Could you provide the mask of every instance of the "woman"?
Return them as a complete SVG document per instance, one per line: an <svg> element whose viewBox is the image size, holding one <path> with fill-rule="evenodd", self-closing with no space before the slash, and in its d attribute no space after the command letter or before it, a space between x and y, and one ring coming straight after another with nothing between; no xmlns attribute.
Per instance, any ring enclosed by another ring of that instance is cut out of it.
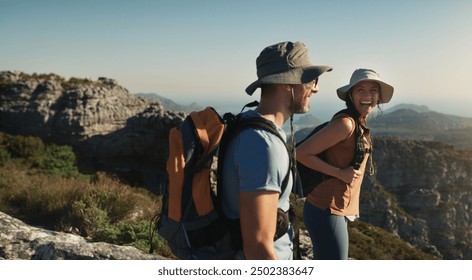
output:
<svg viewBox="0 0 472 280"><path fill-rule="evenodd" d="M337 93L339 98L345 101L347 109L335 115L328 124L297 147L297 160L305 166L328 175L328 179L319 184L307 196L304 208L304 222L309 232L313 245L315 259L337 259L346 260L348 256L348 239L347 220L354 220L359 217L359 200L361 186L372 146L370 131L366 125L367 116L371 113L378 104L389 102L393 94L393 87L380 80L379 76L375 71L368 69L356 69L352 75L349 84L338 89ZM357 170L352 166L355 158L361 155L360 165ZM321 151L325 151L325 161L317 156ZM360 128L359 139L356 139L356 126Z"/></svg>

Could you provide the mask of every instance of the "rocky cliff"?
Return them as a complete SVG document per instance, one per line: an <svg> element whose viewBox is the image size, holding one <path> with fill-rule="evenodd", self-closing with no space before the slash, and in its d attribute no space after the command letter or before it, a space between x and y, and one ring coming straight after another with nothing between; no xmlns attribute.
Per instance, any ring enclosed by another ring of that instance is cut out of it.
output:
<svg viewBox="0 0 472 280"><path fill-rule="evenodd" d="M164 179L165 153L169 129L182 121L186 114L164 110L160 103L136 97L112 80L103 78L94 81L83 79L64 79L56 75L28 75L17 72L0 72L0 130L10 133L39 136L48 141L72 145L77 152L82 170L103 170L115 172L137 184L143 184L157 191L159 185ZM364 179L361 207L361 219L394 233L414 246L446 259L472 259L472 227L470 211L472 204L472 152L458 151L452 146L438 142L419 141L388 137L376 137L374 145L374 159L378 170L375 176Z"/></svg>
<svg viewBox="0 0 472 280"><path fill-rule="evenodd" d="M455 150L452 146L438 142L428 142L379 137L374 142L374 159L378 169L375 177L366 179L363 188L361 210L362 220L369 222L397 234L403 239L424 250L447 259L472 259L472 216L470 210L472 206L472 158L469 154Z"/></svg>
<svg viewBox="0 0 472 280"><path fill-rule="evenodd" d="M119 260L141 260L164 259L164 258L154 255L145 254L133 247L114 245L102 242L90 243L83 238L79 236L71 234L51 231L29 226L18 220L0 212L0 259L6 259L10 260L15 259L50 260Z"/></svg>
<svg viewBox="0 0 472 280"><path fill-rule="evenodd" d="M73 78L67 80L54 74L40 75L28 75L20 72L0 71L0 130L8 133L37 136L44 140L73 146L78 157L81 171L88 172L103 170L117 173L131 181L148 186L155 191L159 188L157 181L162 183L168 132L170 128L180 123L184 117L184 113L165 111L159 102L136 97L112 79L100 78L96 81Z"/></svg>

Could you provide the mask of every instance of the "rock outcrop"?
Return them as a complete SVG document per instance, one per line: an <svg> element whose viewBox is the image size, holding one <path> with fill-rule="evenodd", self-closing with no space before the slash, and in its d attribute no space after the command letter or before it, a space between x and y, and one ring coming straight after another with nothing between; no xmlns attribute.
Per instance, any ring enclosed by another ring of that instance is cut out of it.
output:
<svg viewBox="0 0 472 280"><path fill-rule="evenodd" d="M55 232L39 228L28 226L19 220L0 212L0 259L45 260L142 260L165 259L156 255L146 254L133 247L127 246L119 246L101 242L91 243L87 242L83 237L67 233Z"/></svg>
<svg viewBox="0 0 472 280"><path fill-rule="evenodd" d="M452 146L437 142L429 142L397 139L385 137L379 137L374 142L374 159L377 166L377 173L375 177L364 180L363 189L361 196L361 219L398 235L404 240L425 251L447 259L472 259L472 216L470 210L472 206L472 157L456 150Z"/></svg>
<svg viewBox="0 0 472 280"><path fill-rule="evenodd" d="M170 128L182 122L185 113L165 111L160 103L135 96L112 79L100 78L96 81L73 78L67 80L54 74L42 75L27 75L21 72L0 71L0 130L9 133L41 137L45 141L74 146L79 160L79 166L83 172L102 170L119 174L131 181L146 185L153 190L157 190L164 177L165 154L167 145L167 136Z"/></svg>
<svg viewBox="0 0 472 280"><path fill-rule="evenodd" d="M71 145L76 149L81 171L105 170L116 173L136 184L143 184L157 192L165 177L165 159L169 129L182 122L187 114L177 112L165 111L159 103L136 97L112 80L101 78L97 81L82 79L71 79L67 81L56 75L27 75L17 72L0 72L0 130L8 133L38 136L47 141ZM373 177L365 179L361 196L361 219L396 234L416 247L446 259L472 259L472 224L470 210L472 206L472 151L458 151L452 146L443 143L401 139L390 137L377 137L374 143L374 158L378 173Z"/></svg>
<svg viewBox="0 0 472 280"><path fill-rule="evenodd" d="M114 80L101 78L97 81L92 81L87 79L67 81L57 75L29 76L19 72L1 72L0 77L3 85L0 99L2 127L7 131L35 135L46 139L61 140L67 143L84 140L96 135L105 135L123 128L129 118L136 115L149 107L156 107L159 111L159 103L149 104L144 100L133 96L124 88L118 85Z"/></svg>
<svg viewBox="0 0 472 280"><path fill-rule="evenodd" d="M48 260L103 260L107 259L112 260L150 260L165 259L164 257L144 253L134 247L126 246L120 246L102 242L87 242L87 240L80 236L68 233L57 232L34 227L26 224L19 220L4 213L0 212L0 260L5 259L11 260L15 259ZM302 231L300 237L301 254L303 259L312 259L313 252L312 251L311 241L306 231Z"/></svg>

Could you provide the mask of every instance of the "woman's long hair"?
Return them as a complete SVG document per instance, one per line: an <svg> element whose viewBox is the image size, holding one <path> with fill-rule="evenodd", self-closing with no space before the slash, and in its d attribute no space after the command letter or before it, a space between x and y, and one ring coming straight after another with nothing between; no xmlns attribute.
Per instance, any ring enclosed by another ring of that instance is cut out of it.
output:
<svg viewBox="0 0 472 280"><path fill-rule="evenodd" d="M360 115L360 114L355 107L353 103L352 96L352 89L350 89L347 93L346 95L345 102L349 115L352 116L363 125L367 124L366 123L365 120L361 120Z"/></svg>
<svg viewBox="0 0 472 280"><path fill-rule="evenodd" d="M376 172L376 168L373 163L373 154L372 156L373 148L373 142L371 138L370 129L367 128L367 122L366 124L367 115L365 118L361 118L360 114L356 109L353 103L352 96L352 89L350 89L347 93L345 101L346 106L348 111L350 115L356 118L356 119L360 124L363 130L363 135L366 136L366 140L370 143L371 149L371 153L368 160L366 170L367 170L369 175L373 176ZM378 108L381 112L381 109L377 103ZM381 94L379 94L379 99L381 96Z"/></svg>

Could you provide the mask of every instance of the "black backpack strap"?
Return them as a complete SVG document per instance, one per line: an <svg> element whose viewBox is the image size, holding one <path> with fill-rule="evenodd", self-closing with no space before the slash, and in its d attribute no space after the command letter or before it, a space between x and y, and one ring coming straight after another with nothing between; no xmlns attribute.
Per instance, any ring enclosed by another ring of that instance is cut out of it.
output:
<svg viewBox="0 0 472 280"><path fill-rule="evenodd" d="M355 129L356 141L356 147L355 156L352 163L353 168L357 170L359 169L364 159L365 155L365 151L363 139L363 135L361 126L357 120L355 120L356 125Z"/></svg>
<svg viewBox="0 0 472 280"><path fill-rule="evenodd" d="M356 139L355 154L351 165L352 165L354 169L358 170L360 167L365 157L365 153L371 152L371 149L366 149L364 144L363 137L363 127L355 116L352 115L351 111L347 109L343 109L335 114L333 117L340 114L346 114L353 119L354 119L355 125L355 135Z"/></svg>

